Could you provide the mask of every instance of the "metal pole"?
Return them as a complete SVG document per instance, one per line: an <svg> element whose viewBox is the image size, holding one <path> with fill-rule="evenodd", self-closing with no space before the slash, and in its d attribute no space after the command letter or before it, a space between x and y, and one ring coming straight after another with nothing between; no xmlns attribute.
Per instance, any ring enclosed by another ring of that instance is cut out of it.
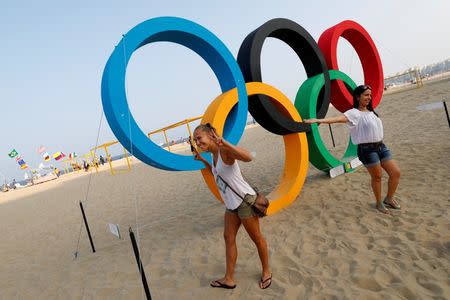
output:
<svg viewBox="0 0 450 300"><path fill-rule="evenodd" d="M450 128L450 119L448 110L447 105L445 101L443 101L444 108L446 113L447 119L449 126Z"/></svg>
<svg viewBox="0 0 450 300"><path fill-rule="evenodd" d="M96 157L95 152L91 150L90 152L92 157L93 157L94 165L94 166L96 170L97 175L98 173L97 161Z"/></svg>
<svg viewBox="0 0 450 300"><path fill-rule="evenodd" d="M111 158L108 151L106 146L104 146L104 148L107 158L110 168L110 170L112 175L115 175L112 164Z"/></svg>
<svg viewBox="0 0 450 300"><path fill-rule="evenodd" d="M95 249L91 235L89 227L87 220L82 203L81 201L79 202L81 210L85 225L90 242L93 253L97 252L95 250Z"/></svg>
<svg viewBox="0 0 450 300"><path fill-rule="evenodd" d="M135 237L131 227L129 229L129 233L137 263L139 271L141 275L141 278L145 293L148 300L151 300L151 297L150 292L144 270L140 256L139 251Z"/></svg>
<svg viewBox="0 0 450 300"><path fill-rule="evenodd" d="M189 123L189 120L186 120L186 123L190 139L191 139L192 142L193 138Z"/></svg>
<svg viewBox="0 0 450 300"><path fill-rule="evenodd" d="M166 144L168 148L169 152L171 152L169 143L166 132L164 129L163 131L166 142Z"/></svg>
<svg viewBox="0 0 450 300"><path fill-rule="evenodd" d="M335 147L335 143L333 134L331 126L331 124L328 124L331 137L333 145L333 147Z"/></svg>
<svg viewBox="0 0 450 300"><path fill-rule="evenodd" d="M131 170L130 160L126 149L127 148L123 147L124 152L128 167L128 170Z"/></svg>

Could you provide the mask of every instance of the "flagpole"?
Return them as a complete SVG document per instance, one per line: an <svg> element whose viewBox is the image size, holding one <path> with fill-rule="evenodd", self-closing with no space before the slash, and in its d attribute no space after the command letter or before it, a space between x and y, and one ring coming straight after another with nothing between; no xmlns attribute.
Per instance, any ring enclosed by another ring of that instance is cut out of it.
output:
<svg viewBox="0 0 450 300"><path fill-rule="evenodd" d="M0 171L0 176L2 176L4 180L5 184L6 182L6 176L3 176L5 175L1 172Z"/></svg>

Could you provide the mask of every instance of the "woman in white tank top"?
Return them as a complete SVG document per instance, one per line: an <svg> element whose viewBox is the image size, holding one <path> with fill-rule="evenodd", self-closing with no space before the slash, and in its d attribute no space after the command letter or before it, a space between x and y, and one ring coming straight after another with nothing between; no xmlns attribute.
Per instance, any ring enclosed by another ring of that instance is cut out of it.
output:
<svg viewBox="0 0 450 300"><path fill-rule="evenodd" d="M209 123L205 125L199 125L194 132L194 143L204 152L210 152L213 156L213 164L212 166L204 159L199 154L195 148L192 149L196 159L202 161L205 165L213 174L220 193L225 204L226 208L224 219L224 235L226 250L226 269L225 276L210 283L211 287L217 287L229 289L235 288L234 271L237 259L236 235L242 223L247 232L257 247L262 266L262 273L259 285L261 289L268 288L272 281L272 275L270 272L268 260L268 249L267 244L260 230L259 220L248 203L256 198L256 193L250 185L243 178L237 161L250 162L253 156L246 150L231 144L219 136L214 128Z"/></svg>
<svg viewBox="0 0 450 300"><path fill-rule="evenodd" d="M400 205L393 197L399 183L400 174L400 170L397 164L392 158L390 151L383 142L383 130L382 121L374 111L372 105L372 94L371 87L367 85L359 85L353 92L353 96L354 108L346 111L343 115L331 118L321 119L313 119L305 120L305 123L325 123L329 124L336 123L347 123L349 129L352 142L358 145L358 157L367 169L371 177L371 185L376 201L376 207L379 211L389 214L389 210L384 206L386 205L394 209L400 209ZM381 188L382 168L386 171L389 177L387 194L383 201L381 201Z"/></svg>

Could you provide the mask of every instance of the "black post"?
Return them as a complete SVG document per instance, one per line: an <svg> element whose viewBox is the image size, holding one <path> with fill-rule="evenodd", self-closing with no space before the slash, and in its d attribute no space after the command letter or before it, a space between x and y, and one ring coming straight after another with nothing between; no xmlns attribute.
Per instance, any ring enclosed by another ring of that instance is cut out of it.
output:
<svg viewBox="0 0 450 300"><path fill-rule="evenodd" d="M82 203L81 201L79 202L80 206L84 221L87 232L90 242L92 250L94 253L96 252L95 249L91 235L89 227L87 220Z"/></svg>
<svg viewBox="0 0 450 300"><path fill-rule="evenodd" d="M450 119L448 110L447 105L445 101L443 101L444 106L448 122L450 128Z"/></svg>
<svg viewBox="0 0 450 300"><path fill-rule="evenodd" d="M335 147L335 143L333 134L331 126L331 124L328 124L331 137L333 145L333 147Z"/></svg>
<svg viewBox="0 0 450 300"><path fill-rule="evenodd" d="M143 286L145 291L146 297L149 300L151 300L151 297L150 292L144 270L140 257L139 251L135 237L131 227L129 229L129 233L137 263L138 264L138 268L141 275L141 278Z"/></svg>

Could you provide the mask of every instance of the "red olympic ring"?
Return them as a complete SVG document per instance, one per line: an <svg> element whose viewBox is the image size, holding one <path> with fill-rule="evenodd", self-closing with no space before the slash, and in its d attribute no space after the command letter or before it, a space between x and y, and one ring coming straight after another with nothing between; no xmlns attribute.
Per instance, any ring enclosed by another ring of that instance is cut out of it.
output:
<svg viewBox="0 0 450 300"><path fill-rule="evenodd" d="M374 109L380 103L384 88L384 80L382 64L378 51L372 39L366 30L359 24L353 21L346 20L330 28L323 32L319 39L318 44L323 53L329 69L334 70L339 70L337 58L337 46L339 37L345 38L353 47L357 53L361 62L363 70L365 83L371 86L372 90L372 104ZM353 108L353 99L351 94L342 81L334 81L331 85L331 102L335 108L342 112L347 110Z"/></svg>

